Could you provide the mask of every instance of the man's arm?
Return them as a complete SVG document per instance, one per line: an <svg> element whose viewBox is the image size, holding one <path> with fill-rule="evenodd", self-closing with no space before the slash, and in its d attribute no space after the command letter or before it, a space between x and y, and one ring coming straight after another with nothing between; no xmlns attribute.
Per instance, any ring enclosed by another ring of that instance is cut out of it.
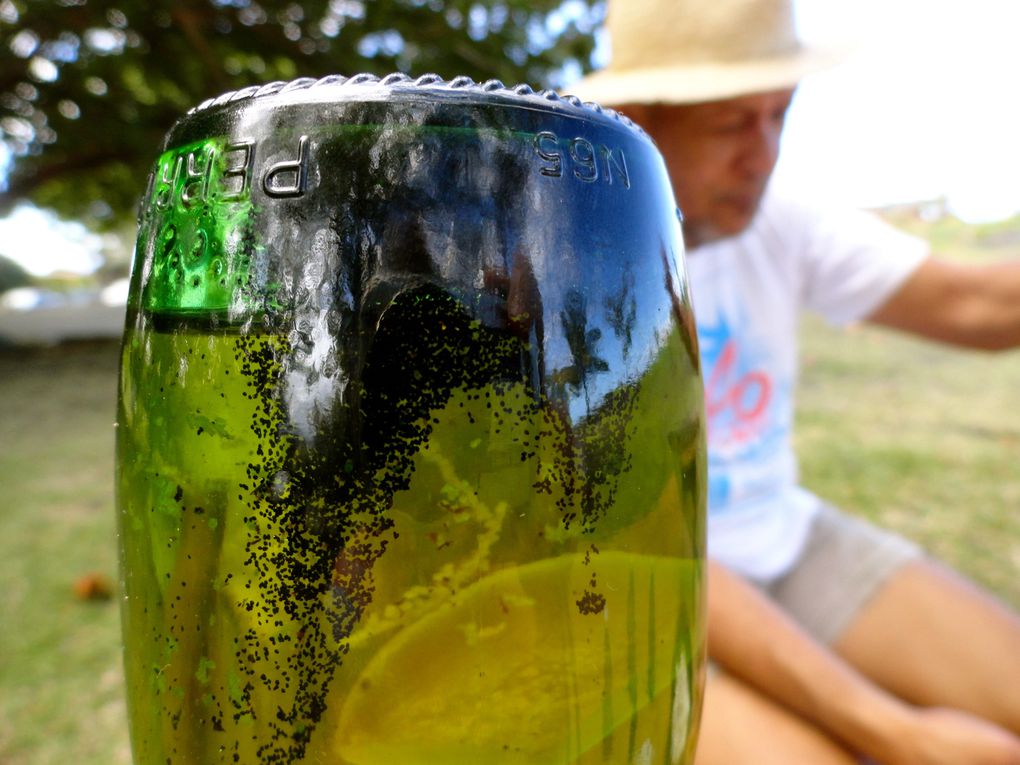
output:
<svg viewBox="0 0 1020 765"><path fill-rule="evenodd" d="M1020 347L1020 259L983 264L963 264L929 256L890 298L867 318L872 322L913 333L931 339L967 347L992 350Z"/></svg>
<svg viewBox="0 0 1020 765"><path fill-rule="evenodd" d="M852 749L886 765L1017 765L1020 761L1020 740L1003 730L964 713L946 709L923 710L912 707L872 683L834 653L811 638L755 588L719 564L710 561L708 604L709 653L725 670L811 722Z"/></svg>

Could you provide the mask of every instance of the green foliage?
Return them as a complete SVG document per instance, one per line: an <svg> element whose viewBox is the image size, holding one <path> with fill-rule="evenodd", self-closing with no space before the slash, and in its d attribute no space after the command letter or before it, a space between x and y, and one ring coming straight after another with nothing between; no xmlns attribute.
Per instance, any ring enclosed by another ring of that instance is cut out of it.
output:
<svg viewBox="0 0 1020 765"><path fill-rule="evenodd" d="M1015 608L1020 607L1020 584L1016 575L1020 522L1020 472L1016 471L1020 429L1013 413L1020 380L1020 353L994 354L953 349L866 325L840 331L813 319L805 321L800 338L804 363L798 393L796 440L804 485L830 502L915 539L936 556L997 593ZM956 257L955 246L945 251Z"/></svg>
<svg viewBox="0 0 1020 765"><path fill-rule="evenodd" d="M524 81L534 86L555 86L564 66L589 69L594 27L601 21L604 3L599 0L303 0L15 0L0 0L0 138L13 158L4 208L23 198L54 209L63 215L97 222L121 220L134 206L167 128L188 108L219 93L273 80L366 72L382 75L398 70L415 76L433 71L447 78L465 74L481 82L494 77L510 84Z"/></svg>
<svg viewBox="0 0 1020 765"><path fill-rule="evenodd" d="M30 275L16 263L8 258L0 255L0 294L10 289L29 285L32 281Z"/></svg>

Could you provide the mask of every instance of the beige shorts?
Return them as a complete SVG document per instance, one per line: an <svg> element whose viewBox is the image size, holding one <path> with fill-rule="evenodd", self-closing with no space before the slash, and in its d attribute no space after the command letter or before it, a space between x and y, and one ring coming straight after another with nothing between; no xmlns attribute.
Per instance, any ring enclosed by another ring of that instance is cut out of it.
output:
<svg viewBox="0 0 1020 765"><path fill-rule="evenodd" d="M878 528L863 520L840 511L828 505L823 505L813 522L808 538L795 566L788 574L759 587L809 633L822 642L830 645L846 629L860 610L894 573L908 563L923 557L924 553L918 545L892 532Z"/></svg>

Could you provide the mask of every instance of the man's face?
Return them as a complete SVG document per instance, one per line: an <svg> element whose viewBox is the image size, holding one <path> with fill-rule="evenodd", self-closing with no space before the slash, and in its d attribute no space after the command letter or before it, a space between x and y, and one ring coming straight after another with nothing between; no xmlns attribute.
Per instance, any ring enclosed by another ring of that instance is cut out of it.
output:
<svg viewBox="0 0 1020 765"><path fill-rule="evenodd" d="M621 108L652 136L666 161L676 198L684 217L684 230L687 246L692 247L744 231L752 220L777 159L782 128L794 90L787 89L720 101L683 105L658 105Z"/></svg>

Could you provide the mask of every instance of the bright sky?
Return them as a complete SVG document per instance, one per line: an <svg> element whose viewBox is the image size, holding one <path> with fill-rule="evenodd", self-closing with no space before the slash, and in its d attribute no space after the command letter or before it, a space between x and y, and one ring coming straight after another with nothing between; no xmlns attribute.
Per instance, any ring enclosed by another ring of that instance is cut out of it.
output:
<svg viewBox="0 0 1020 765"><path fill-rule="evenodd" d="M945 197L954 213L969 221L997 220L1020 212L1020 105L1015 82L1020 69L1020 48L1016 36L1020 26L1020 1L1007 0L797 0L801 33L807 40L842 35L861 39L859 50L836 69L809 77L801 86L788 119L777 177L785 182L853 205L868 206Z"/></svg>
<svg viewBox="0 0 1020 765"><path fill-rule="evenodd" d="M59 220L50 214L28 205L20 206L8 217L0 220L0 254L15 260L28 272L36 276L45 276L56 271L65 271L81 274L89 274L101 265L100 249L102 241L100 236L91 232L79 223Z"/></svg>
<svg viewBox="0 0 1020 765"><path fill-rule="evenodd" d="M1015 81L1020 70L1020 46L1015 39L1020 26L1020 0L796 0L801 33L806 39L849 38L860 42L855 54L835 69L809 77L800 88L788 120L777 178L787 185L805 189L814 195L862 207L946 197L954 214L973 221L999 219L1020 212L1020 102ZM37 211L28 210L0 222L0 252L14 257L33 273L49 273L57 268L88 273L97 265L98 238L73 225L55 228Z"/></svg>

